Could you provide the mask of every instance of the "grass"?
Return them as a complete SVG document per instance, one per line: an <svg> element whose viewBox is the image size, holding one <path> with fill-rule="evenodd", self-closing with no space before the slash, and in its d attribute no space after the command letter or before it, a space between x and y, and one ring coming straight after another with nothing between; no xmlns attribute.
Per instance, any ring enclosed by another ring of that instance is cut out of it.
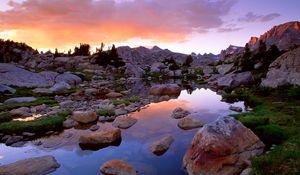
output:
<svg viewBox="0 0 300 175"><path fill-rule="evenodd" d="M0 123L7 122L12 120L12 117L8 114L0 114Z"/></svg>
<svg viewBox="0 0 300 175"><path fill-rule="evenodd" d="M45 116L35 120L26 122L16 121L5 122L0 124L0 133L9 134L14 134L12 133L19 134L25 132L40 133L38 134L44 133L48 131L52 131L59 130L63 129L63 122L66 116L70 115L71 113L70 111L66 111L61 113L60 113L55 116Z"/></svg>
<svg viewBox="0 0 300 175"><path fill-rule="evenodd" d="M141 99L137 96L129 96L131 97L127 97L120 99L114 99L113 98L112 103L116 106L123 104L127 106L131 104L132 103L139 102L140 100Z"/></svg>
<svg viewBox="0 0 300 175"><path fill-rule="evenodd" d="M100 109L96 111L97 115L102 116L114 116L115 114L114 110L113 109L109 109L103 108L104 109Z"/></svg>
<svg viewBox="0 0 300 175"><path fill-rule="evenodd" d="M253 88L246 90L242 93L225 95L226 98L244 98L254 104L254 110L250 112L238 114L233 116L242 122L246 126L250 128L266 145L268 150L273 144L277 145L275 149L271 149L269 153L253 159L252 162L252 169L253 167L252 175L299 174L300 170L300 98L298 98L300 93L299 87L282 87L277 89L261 88Z"/></svg>
<svg viewBox="0 0 300 175"><path fill-rule="evenodd" d="M21 107L28 107L35 106L39 105L46 104L50 106L56 105L57 103L57 101L52 97L37 97L37 100L36 100L32 102L21 103L17 103L7 104L0 106L0 111L6 111Z"/></svg>

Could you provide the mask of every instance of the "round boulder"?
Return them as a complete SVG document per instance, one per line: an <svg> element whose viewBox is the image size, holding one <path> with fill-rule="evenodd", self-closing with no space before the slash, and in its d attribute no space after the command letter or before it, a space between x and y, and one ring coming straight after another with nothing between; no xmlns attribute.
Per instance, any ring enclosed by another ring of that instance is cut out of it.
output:
<svg viewBox="0 0 300 175"><path fill-rule="evenodd" d="M100 172L104 174L105 175L136 175L137 173L133 166L132 166L126 162L121 160L112 160L105 162L100 168Z"/></svg>

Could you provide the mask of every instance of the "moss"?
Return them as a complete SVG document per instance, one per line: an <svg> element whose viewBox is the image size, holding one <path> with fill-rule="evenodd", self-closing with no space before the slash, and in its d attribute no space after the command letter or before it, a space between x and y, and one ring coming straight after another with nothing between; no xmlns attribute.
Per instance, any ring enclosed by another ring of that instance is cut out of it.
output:
<svg viewBox="0 0 300 175"><path fill-rule="evenodd" d="M102 116L114 116L115 114L114 110L113 109L109 109L103 108L105 109L100 109L96 111L97 115Z"/></svg>
<svg viewBox="0 0 300 175"><path fill-rule="evenodd" d="M8 114L0 114L0 123L7 122L12 120L12 116L11 116Z"/></svg>
<svg viewBox="0 0 300 175"><path fill-rule="evenodd" d="M37 97L37 100L33 101L34 102L18 103L8 104L0 106L0 111L5 111L10 110L21 107L27 107L40 105L45 104L52 106L57 104L57 102L53 99L55 98L49 97Z"/></svg>
<svg viewBox="0 0 300 175"><path fill-rule="evenodd" d="M23 132L27 132L40 133L38 134L44 133L48 131L52 131L59 130L63 129L63 122L66 116L67 116L71 113L69 111L65 111L55 116L45 116L39 119L38 119L31 121L24 122L18 121L13 121L2 123L0 125L0 133L9 134L19 134Z"/></svg>

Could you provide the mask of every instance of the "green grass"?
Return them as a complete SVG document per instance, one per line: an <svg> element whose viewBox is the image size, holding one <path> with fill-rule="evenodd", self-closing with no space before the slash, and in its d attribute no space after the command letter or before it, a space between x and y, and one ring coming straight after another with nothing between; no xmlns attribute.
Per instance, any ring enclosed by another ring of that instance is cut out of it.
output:
<svg viewBox="0 0 300 175"><path fill-rule="evenodd" d="M113 98L112 103L116 106L123 104L127 106L131 104L132 103L139 102L140 100L141 99L137 96L129 96L131 97L127 97L119 99L114 99Z"/></svg>
<svg viewBox="0 0 300 175"><path fill-rule="evenodd" d="M52 106L57 104L57 100L56 102L53 97L37 97L37 100L33 101L34 102L19 103L7 104L0 106L0 111L6 111L21 107L27 107L40 105L45 104Z"/></svg>
<svg viewBox="0 0 300 175"><path fill-rule="evenodd" d="M252 164L253 169L252 174L257 175L297 174L300 172L300 98L298 98L299 92L298 87L282 87L277 89L261 88L255 88L249 89L240 94L230 94L224 96L235 99L243 98L254 104L254 110L250 112L232 115L239 120L246 126L250 128L266 145L268 150L272 144L278 145L268 153L253 159Z"/></svg>
<svg viewBox="0 0 300 175"><path fill-rule="evenodd" d="M70 115L71 113L70 111L67 111L60 113L55 116L45 116L35 120L26 122L16 121L5 122L0 124L0 133L9 134L13 134L13 133L17 134L21 134L23 132L28 132L37 133L39 134L44 133L48 131L54 131L63 129L63 122L66 116Z"/></svg>
<svg viewBox="0 0 300 175"><path fill-rule="evenodd" d="M12 116L11 116L8 114L0 114L0 123L7 122L12 120Z"/></svg>
<svg viewBox="0 0 300 175"><path fill-rule="evenodd" d="M115 114L114 110L113 109L109 109L103 108L104 109L100 109L96 111L97 115L102 116L114 116Z"/></svg>

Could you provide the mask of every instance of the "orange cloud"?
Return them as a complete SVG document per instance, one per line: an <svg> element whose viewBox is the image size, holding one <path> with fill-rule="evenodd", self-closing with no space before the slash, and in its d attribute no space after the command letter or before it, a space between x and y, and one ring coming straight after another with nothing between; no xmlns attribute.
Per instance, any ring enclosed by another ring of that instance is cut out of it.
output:
<svg viewBox="0 0 300 175"><path fill-rule="evenodd" d="M150 39L158 42L165 41L163 42L183 41L185 37L193 32L206 32L210 29L220 27L223 23L221 17L227 14L232 6L238 0L217 0L213 1L207 0L178 0L174 1L164 0L133 0L129 1L99 0L49 0L45 1L37 0L27 0L21 3L10 1L11 9L0 13L0 32L3 31L13 30L17 32L10 38L19 41L24 41L33 46L39 48L54 48L56 47L63 48L83 42L95 45L104 42L116 42L125 41L132 38Z"/></svg>

